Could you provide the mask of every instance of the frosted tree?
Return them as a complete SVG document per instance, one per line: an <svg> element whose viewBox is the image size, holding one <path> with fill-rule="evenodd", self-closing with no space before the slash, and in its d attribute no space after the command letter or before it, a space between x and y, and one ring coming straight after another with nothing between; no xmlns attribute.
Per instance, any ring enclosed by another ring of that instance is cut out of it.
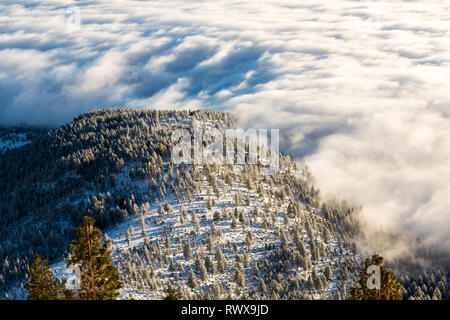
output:
<svg viewBox="0 0 450 320"><path fill-rule="evenodd" d="M200 279L202 282L206 282L208 275L207 277L207 272L203 258L199 255L197 255L195 263Z"/></svg>
<svg viewBox="0 0 450 320"><path fill-rule="evenodd" d="M216 299L220 299L222 295L222 291L223 291L220 285L220 284L215 283L217 284L214 284L213 288L214 294L214 298Z"/></svg>
<svg viewBox="0 0 450 320"><path fill-rule="evenodd" d="M207 256L205 258L205 265L207 269L211 274L215 274L217 270L216 266L210 258L211 257Z"/></svg>
<svg viewBox="0 0 450 320"><path fill-rule="evenodd" d="M141 228L141 234L143 238L147 238L146 230L145 229L146 227L144 215L141 213L139 217L140 224Z"/></svg>
<svg viewBox="0 0 450 320"><path fill-rule="evenodd" d="M183 242L183 255L186 261L189 260L192 254L191 245L189 240Z"/></svg>
<svg viewBox="0 0 450 320"><path fill-rule="evenodd" d="M268 290L267 289L266 285L262 278L260 278L258 284L258 291L262 293L264 293Z"/></svg>
<svg viewBox="0 0 450 320"><path fill-rule="evenodd" d="M277 293L279 290L279 284L277 280L276 279L272 279L271 283L270 284L270 289L273 295Z"/></svg>
<svg viewBox="0 0 450 320"><path fill-rule="evenodd" d="M316 268L313 268L312 273L312 279L314 286L315 289L320 290L322 289L322 284L318 275Z"/></svg>
<svg viewBox="0 0 450 320"><path fill-rule="evenodd" d="M184 219L183 215L179 215L179 219L180 225L184 225L185 220Z"/></svg>
<svg viewBox="0 0 450 320"><path fill-rule="evenodd" d="M235 274L235 282L240 288L244 288L245 286L245 276L243 272L241 271L239 267L236 267Z"/></svg>
<svg viewBox="0 0 450 320"><path fill-rule="evenodd" d="M172 212L172 208L170 204L166 202L164 208L164 210L166 214L170 214Z"/></svg>
<svg viewBox="0 0 450 320"><path fill-rule="evenodd" d="M217 265L217 269L222 273L226 272L225 271L225 258L220 247L221 246L217 246L216 252L215 254L215 258Z"/></svg>
<svg viewBox="0 0 450 320"><path fill-rule="evenodd" d="M213 215L213 220L215 221L219 221L220 219L220 212L216 210Z"/></svg>
<svg viewBox="0 0 450 320"><path fill-rule="evenodd" d="M246 252L243 252L242 257L243 266L246 268L249 266L249 258Z"/></svg>
<svg viewBox="0 0 450 320"><path fill-rule="evenodd" d="M134 232L134 228L131 226L127 229L126 236L126 240L129 247L131 246L131 244L132 236Z"/></svg>
<svg viewBox="0 0 450 320"><path fill-rule="evenodd" d="M188 278L187 283L190 288L195 289L196 289L198 285L197 283L197 279L195 274L192 269L190 269Z"/></svg>
<svg viewBox="0 0 450 320"><path fill-rule="evenodd" d="M433 295L432 299L435 300L442 300L442 294L439 288L436 287L433 293Z"/></svg>
<svg viewBox="0 0 450 320"><path fill-rule="evenodd" d="M200 229L200 227L198 219L196 214L194 213L192 213L191 217L191 221L193 225L196 232L198 233Z"/></svg>
<svg viewBox="0 0 450 320"><path fill-rule="evenodd" d="M231 228L234 229L236 229L238 224L238 221L235 216L233 216L231 224Z"/></svg>
<svg viewBox="0 0 450 320"><path fill-rule="evenodd" d="M331 279L333 275L333 273L329 264L328 264L325 269L324 272L325 277L329 280L331 280Z"/></svg>
<svg viewBox="0 0 450 320"><path fill-rule="evenodd" d="M206 242L207 246L209 252L212 253L214 249L214 240L210 233L206 238Z"/></svg>
<svg viewBox="0 0 450 320"><path fill-rule="evenodd" d="M224 220L228 220L230 217L229 213L226 207L223 207L222 211L222 215L224 219Z"/></svg>

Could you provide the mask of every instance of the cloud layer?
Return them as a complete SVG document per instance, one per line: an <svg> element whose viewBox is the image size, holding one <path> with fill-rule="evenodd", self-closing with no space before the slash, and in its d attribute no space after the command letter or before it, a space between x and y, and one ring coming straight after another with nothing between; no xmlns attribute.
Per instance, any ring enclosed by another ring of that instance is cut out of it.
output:
<svg viewBox="0 0 450 320"><path fill-rule="evenodd" d="M283 150L308 163L322 190L362 204L369 224L394 229L430 244L439 244L450 248L450 139L450 3L446 1L300 1L293 0L275 1L130 1L104 0L81 2L60 0L42 1L16 1L0 3L0 123L61 124L81 112L105 106L127 106L139 108L187 108L202 107L229 111L241 116L244 127L281 128ZM75 21L70 5L79 5L81 21L80 29L69 23Z"/></svg>

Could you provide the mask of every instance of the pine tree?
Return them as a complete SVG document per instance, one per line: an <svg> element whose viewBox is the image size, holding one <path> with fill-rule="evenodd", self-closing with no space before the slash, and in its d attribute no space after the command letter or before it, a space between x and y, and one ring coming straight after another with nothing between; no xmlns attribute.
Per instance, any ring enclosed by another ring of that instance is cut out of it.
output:
<svg viewBox="0 0 450 320"><path fill-rule="evenodd" d="M207 257L206 255L205 260L205 265L207 269L210 273L215 274L217 270L216 265L212 262L208 255Z"/></svg>
<svg viewBox="0 0 450 320"><path fill-rule="evenodd" d="M217 246L215 257L217 264L217 269L222 273L226 272L225 271L225 258L220 247L221 246Z"/></svg>
<svg viewBox="0 0 450 320"><path fill-rule="evenodd" d="M249 267L249 262L250 264L249 258L246 252L243 252L242 256L243 260L243 264L245 268Z"/></svg>
<svg viewBox="0 0 450 320"><path fill-rule="evenodd" d="M238 221L237 220L233 215L231 226L232 230L233 229L237 228Z"/></svg>
<svg viewBox="0 0 450 320"><path fill-rule="evenodd" d="M183 253L185 260L189 260L191 256L192 252L191 249L190 242L189 240L184 242L183 243Z"/></svg>
<svg viewBox="0 0 450 320"><path fill-rule="evenodd" d="M332 276L333 276L333 272L330 267L330 265L327 265L325 269L324 274L327 280L331 280Z"/></svg>
<svg viewBox="0 0 450 320"><path fill-rule="evenodd" d="M171 284L169 281L166 291L166 296L162 299L165 300L179 300L179 296L178 295L171 285Z"/></svg>
<svg viewBox="0 0 450 320"><path fill-rule="evenodd" d="M258 283L258 291L262 293L266 292L267 290L266 286L262 278L261 277Z"/></svg>
<svg viewBox="0 0 450 320"><path fill-rule="evenodd" d="M192 213L191 221L196 232L198 233L200 228L199 222L196 214L194 213Z"/></svg>
<svg viewBox="0 0 450 320"><path fill-rule="evenodd" d="M67 264L68 267L77 265L80 269L81 281L81 285L78 294L79 298L86 300L114 300L119 294L118 290L122 288L123 284L120 279L120 274L118 268L112 264L112 259L110 249L110 240L105 239L102 245L102 234L100 230L94 226L95 219L85 216L77 231L77 237L72 242L69 257Z"/></svg>
<svg viewBox="0 0 450 320"><path fill-rule="evenodd" d="M220 299L220 298L222 294L222 289L220 285L216 283L217 284L214 284L213 288L215 300Z"/></svg>
<svg viewBox="0 0 450 320"><path fill-rule="evenodd" d="M197 270L198 273L202 282L206 282L207 278L207 272L203 259L200 255L197 255L195 263Z"/></svg>
<svg viewBox="0 0 450 320"><path fill-rule="evenodd" d="M382 266L383 258L375 253L370 260L368 257L365 261L364 266L361 267L357 284L350 289L351 299L354 300L402 300L401 285L397 280L393 272ZM380 270L380 289L368 289L368 281L371 274L366 271L372 265L377 266Z"/></svg>
<svg viewBox="0 0 450 320"><path fill-rule="evenodd" d="M148 237L147 236L145 228L146 227L145 223L145 219L143 214L141 213L139 217L140 224L141 228L141 234L144 239Z"/></svg>
<svg viewBox="0 0 450 320"><path fill-rule="evenodd" d="M209 252L212 253L214 248L214 240L212 236L210 235L208 235L206 239L207 247Z"/></svg>
<svg viewBox="0 0 450 320"><path fill-rule="evenodd" d="M220 212L216 210L213 215L214 222L215 221L219 221L220 219Z"/></svg>
<svg viewBox="0 0 450 320"><path fill-rule="evenodd" d="M70 290L65 288L66 280L62 281L52 275L50 268L47 264L47 260L41 260L40 255L36 254L33 259L33 261L30 265L28 276L27 275L29 282L24 286L28 292L27 300L58 300L71 299L74 293Z"/></svg>
<svg viewBox="0 0 450 320"><path fill-rule="evenodd" d="M312 291L313 289L314 291L314 284L312 279L311 276L308 276L306 284L308 289Z"/></svg>
<svg viewBox="0 0 450 320"><path fill-rule="evenodd" d="M190 269L189 274L188 280L187 282L189 287L191 287L193 289L197 288L197 279L192 269Z"/></svg>
<svg viewBox="0 0 450 320"><path fill-rule="evenodd" d="M126 234L126 240L129 247L131 246L132 234L133 236L134 228L131 226L127 229Z"/></svg>
<svg viewBox="0 0 450 320"><path fill-rule="evenodd" d="M248 249L250 249L253 239L253 236L251 232L249 230L246 236L245 243Z"/></svg>
<svg viewBox="0 0 450 320"><path fill-rule="evenodd" d="M245 286L245 277L244 273L239 269L241 268L236 267L235 274L235 281L238 286L242 288L246 287Z"/></svg>

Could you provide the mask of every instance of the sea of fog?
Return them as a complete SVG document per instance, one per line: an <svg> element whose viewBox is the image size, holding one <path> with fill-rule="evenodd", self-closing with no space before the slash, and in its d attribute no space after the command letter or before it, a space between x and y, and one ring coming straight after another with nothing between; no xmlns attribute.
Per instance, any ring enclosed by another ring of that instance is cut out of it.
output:
<svg viewBox="0 0 450 320"><path fill-rule="evenodd" d="M324 197L334 194L364 207L364 216L368 226L396 230L413 239L420 238L423 243L450 248L450 30L450 2L445 0L391 1L302 0L202 1L180 1L168 0L144 1L93 0L80 2L61 0L37 1L14 0L0 2L0 124L21 123L55 125L71 120L75 114L96 108L124 106L139 108L204 108L229 111L239 116L245 128L280 128L282 150L310 166Z"/></svg>

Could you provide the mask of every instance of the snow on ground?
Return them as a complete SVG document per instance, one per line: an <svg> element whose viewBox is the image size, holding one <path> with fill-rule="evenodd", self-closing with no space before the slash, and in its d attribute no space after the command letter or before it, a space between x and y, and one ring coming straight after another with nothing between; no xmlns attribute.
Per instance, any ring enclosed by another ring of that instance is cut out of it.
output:
<svg viewBox="0 0 450 320"><path fill-rule="evenodd" d="M199 248L214 261L214 253L207 252L206 239L213 223L216 230L220 230L221 236L214 239L214 246L220 245L227 261L225 273L208 274L208 280L200 285L200 289L219 283L228 288L234 288L235 257L238 251L245 246L245 240L248 232L252 232L253 238L250 249L246 250L250 262L248 267L244 269L246 277L246 290L257 287L258 279L254 277L253 270L256 263L266 259L268 252L267 245L281 246L278 232L283 224L289 201L284 201L278 206L274 204L267 213L269 225L266 231L261 214L265 209L264 204L270 199L267 195L262 200L255 190L249 190L240 179L244 166L235 165L231 167L238 179L230 186L223 181L220 174L215 174L220 196L217 198L206 177L199 183L201 192L192 194L190 201L184 193L176 196L167 187L168 193L165 199L151 203L147 209L139 208L139 212L127 221L106 230L105 233L111 240L114 263L120 263L123 275L125 256L132 256L136 248L143 248L146 243L154 244L158 242L162 245L162 237L167 231L170 235L170 258L176 267L179 263L184 267L184 272L178 272L179 279L171 277L174 273L168 270L168 266L155 262L157 278L164 283L163 288L154 290L127 280L119 298L150 299L160 299L164 293L165 284L169 279L174 286L185 284L189 270L193 267L193 258L185 260L180 242L187 240L191 241L194 257L198 252ZM137 163L127 163L120 173L116 174L117 190L132 185L132 189L142 193L148 192L149 183L145 181L131 181L129 173L132 168L136 169ZM250 225L239 222L236 228L231 227L231 219L223 219L223 212L225 207L231 217L236 209L243 212L247 219L253 216L254 209L258 208L260 214ZM345 249L342 255L328 256L316 264L319 275L323 273L325 265L335 261L339 269L340 258L348 258L353 255ZM61 261L51 266L55 276L72 281L74 277L72 271L66 269L65 262ZM298 223L306 251L310 251L310 241L303 222L297 221L289 221L290 228ZM175 119L164 119L159 122L161 127L179 124L186 126L190 124L189 119L181 122ZM311 269L292 270L297 278L305 280L311 275ZM322 219L312 207L302 204L303 213L314 216L314 219ZM334 277L328 289L323 291L326 296L331 295L338 280ZM171 212L160 215L158 207L170 204ZM197 233L191 219L192 214L197 216L200 227ZM255 186L261 185L267 192L269 185L260 177ZM184 222L180 223L180 212L183 207L187 211L187 216ZM337 239L332 239L327 245L333 250L338 248ZM234 198L237 193L243 195L240 205L235 205ZM302 171L292 171L292 175L298 178L302 177ZM221 219L215 222L213 215L217 210L220 214ZM83 195L83 199L96 194L92 191ZM211 211L207 207L208 199L212 200ZM214 127L214 122L207 122L206 127ZM324 243L318 233L315 240ZM127 239L127 231L131 233L131 238ZM316 298L320 298L320 294L312 294ZM246 203L247 195L250 199L250 203ZM142 219L145 223L142 231ZM273 187L278 190L283 186ZM197 170L204 169L198 166Z"/></svg>
<svg viewBox="0 0 450 320"><path fill-rule="evenodd" d="M26 135L22 133L18 133L20 134L15 135L13 139L0 139L0 153L2 153L8 150L10 150L21 147L27 144L31 143L31 141L27 139Z"/></svg>
<svg viewBox="0 0 450 320"><path fill-rule="evenodd" d="M262 201L258 200L258 194L254 191L250 191L240 183L236 183L233 187L227 185L217 176L217 181L221 195L219 199L214 201L211 210L207 210L207 198L216 199L211 187L205 179L202 183L202 192L192 195L191 204L187 199L179 201L171 192L163 201L150 205L150 208L143 213L145 224L145 233L152 244L157 240L161 241L161 236L167 227L172 230L171 249L173 253L172 259L175 265L179 263L184 267L186 276L192 265L192 261L185 261L177 239L185 240L189 239L197 245L202 245L205 253L209 255L206 245L206 236L213 223L216 229L221 231L222 235L215 243L221 245L227 261L226 272L208 276L208 281L200 286L205 288L215 283L227 284L233 286L235 249L229 248L227 244L236 244L238 249L244 247L247 232L251 231L253 238L251 249L247 251L250 263L249 267L245 268L247 285L249 288L257 286L257 280L253 279L252 272L255 263L264 259L267 253L265 246L271 244L279 245L280 241L276 232L283 223L284 219L282 213L287 211L288 202L283 203L281 207L274 209L278 212L276 216L275 227L269 226L268 231L263 230L262 218L257 218L255 223L250 226L243 226L240 222L236 229L231 228L231 219L227 220L213 221L213 215L216 210L222 214L224 206L232 215L235 206L233 198L237 192L241 193L244 200L247 195L251 198L250 205L241 204L237 206L239 211L243 210L249 218L256 206L261 213L264 209ZM127 221L105 231L112 243L113 258L115 262L121 261L124 254L135 248L141 247L145 245L139 214ZM164 292L147 288L140 288L134 284L126 282L125 287L122 291L121 298L148 299L160 299ZM59 277L74 280L71 270L66 270L64 261L52 265L53 272ZM157 270L160 279L168 280L172 274L167 267L162 267ZM200 225L198 236L191 236L195 228L191 221L191 214L197 215ZM129 168L125 168L123 172L117 176L118 185L126 183ZM337 261L339 257L329 257L317 264L320 274L327 262ZM159 215L158 208L167 204L171 205L172 210L169 214ZM183 206L189 215L183 225L179 220L179 211ZM311 270L299 270L297 274L299 279L305 279L311 274ZM309 252L309 242L306 230L302 229L301 234L305 239L304 245ZM147 183L141 182L136 182L138 189L147 189ZM336 286L333 281L331 287L324 292L327 297ZM127 242L126 230L132 230L132 235L130 243ZM336 238L330 244L335 250L338 246ZM183 279L178 281L171 280L173 285L184 283ZM236 174L240 173L241 167L235 166ZM342 257L351 256L347 251ZM214 260L214 252L209 257ZM305 212L311 209L304 207ZM267 190L267 185L261 182ZM209 187L211 192L208 196Z"/></svg>

